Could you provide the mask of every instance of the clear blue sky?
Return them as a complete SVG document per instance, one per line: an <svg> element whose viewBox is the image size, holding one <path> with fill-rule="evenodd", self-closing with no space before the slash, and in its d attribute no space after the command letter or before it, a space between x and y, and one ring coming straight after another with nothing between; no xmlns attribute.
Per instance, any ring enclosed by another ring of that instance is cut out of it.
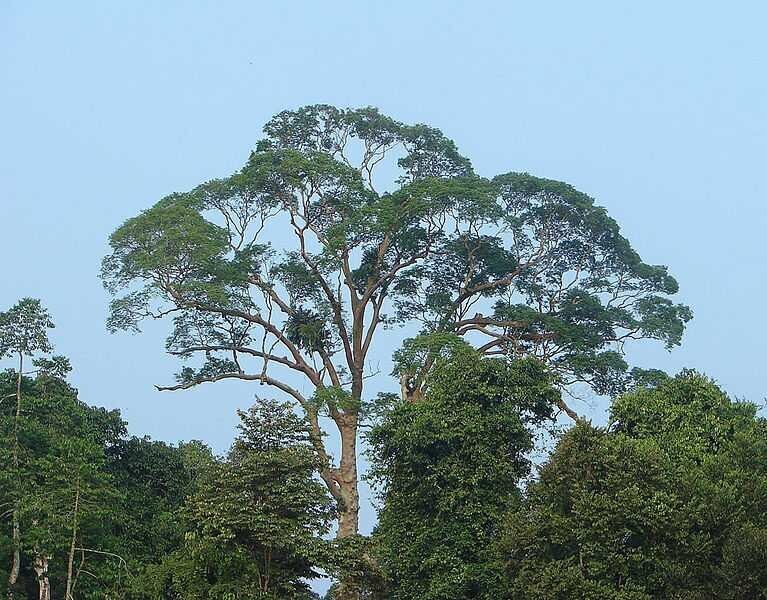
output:
<svg viewBox="0 0 767 600"><path fill-rule="evenodd" d="M347 106L374 105L399 120L433 124L451 136L483 176L514 170L567 181L604 204L648 262L668 264L681 283L681 299L693 306L696 315L681 348L670 354L656 347L632 353L640 363L673 371L688 365L712 375L734 396L760 401L765 396L765 298L767 294L765 178L767 159L767 8L763 2L333 2L141 2L5 2L0 6L0 254L3 258L0 309L25 296L41 297L59 324L52 338L74 364L72 379L86 402L121 409L133 433L169 440L200 438L223 451L231 440L235 408L249 405L253 390L242 386L213 386L175 395L155 393L152 384L169 382L177 364L163 354L164 324L140 336L107 334L104 324L108 299L97 276L109 232L171 191L188 189L209 178L228 175L242 165L266 120L280 110L318 102ZM589 410L598 419L605 405L597 403ZM382 346L379 355L384 362L393 348Z"/></svg>

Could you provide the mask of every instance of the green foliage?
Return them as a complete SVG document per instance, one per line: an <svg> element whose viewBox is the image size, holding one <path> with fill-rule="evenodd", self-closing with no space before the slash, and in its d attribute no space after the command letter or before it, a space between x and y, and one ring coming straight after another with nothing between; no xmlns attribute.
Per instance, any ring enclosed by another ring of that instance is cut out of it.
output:
<svg viewBox="0 0 767 600"><path fill-rule="evenodd" d="M342 410L346 411L357 410L360 403L354 400L349 392L339 386L331 386L318 389L313 396L312 401L317 410L328 409L329 411Z"/></svg>
<svg viewBox="0 0 767 600"><path fill-rule="evenodd" d="M612 409L612 425L604 430L581 422L563 436L537 481L531 485L521 506L511 513L500 546L502 559L507 566L508 590L505 597L539 599L592 598L639 599L662 598L699 598L746 599L767 598L767 579L763 561L767 525L767 422L756 417L754 405L732 402L713 382L690 371L650 388L639 389L617 399Z"/></svg>
<svg viewBox="0 0 767 600"><path fill-rule="evenodd" d="M306 580L318 576L313 566L327 562L328 549L321 536L327 533L332 515L332 505L325 489L313 476L319 466L318 458L311 444L306 423L292 412L290 406L272 401L261 401L246 412L240 412L240 431L226 460L207 464L185 506L184 513L188 527L182 547L159 565L148 571L143 591L144 596L191 599L254 598L289 600L311 598Z"/></svg>
<svg viewBox="0 0 767 600"><path fill-rule="evenodd" d="M329 333L326 327L326 321L321 317L312 311L303 309L299 309L289 316L286 322L285 332L287 339L293 343L299 348L312 352L320 351L328 346Z"/></svg>
<svg viewBox="0 0 767 600"><path fill-rule="evenodd" d="M347 109L318 104L280 113L264 126L265 134L243 168L228 178L212 180L187 193L172 194L118 228L110 237L111 253L103 262L102 276L113 298L109 328L137 328L142 318L175 313L177 319L198 319L201 312L211 321L193 345L176 343L184 339L174 334L172 346L181 356L240 353L239 359L180 380L188 386L228 373L233 377L259 371L261 365L243 366L247 358L264 358L242 350L252 341L249 335L220 342L221 329L253 330L261 347L323 359L322 377L331 377L327 365L338 354L352 378L362 378L364 355L360 348L379 323L394 325L419 324L423 335L456 335L487 352L518 358L532 355L547 363L565 382L585 382L601 393L615 393L632 385L629 367L621 355L624 341L651 338L671 347L678 344L691 311L671 301L679 286L665 267L644 263L611 217L588 196L565 183L510 172L491 179L479 178L453 142L431 126L403 124L371 108ZM432 361L414 365L413 380L423 381ZM387 162L394 175L383 178L376 169Z"/></svg>
<svg viewBox="0 0 767 600"><path fill-rule="evenodd" d="M404 374L414 372L422 365L430 361L455 357L463 353L471 354L472 350L470 345L456 334L438 332L430 334L426 334L405 340L402 347L394 353L394 360L395 366L393 374L400 376Z"/></svg>
<svg viewBox="0 0 767 600"><path fill-rule="evenodd" d="M36 353L49 353L53 349L48 337L47 330L55 326L47 310L41 306L40 299L24 298L6 312L0 312L0 359L8 356L17 355L31 356Z"/></svg>
<svg viewBox="0 0 767 600"><path fill-rule="evenodd" d="M151 303L159 287L178 297L187 296L214 303L227 303L226 289L219 283L218 273L224 266L222 259L228 248L226 231L204 219L193 207L188 196L177 194L165 198L152 208L126 222L109 240L115 252L104 261L103 270L109 274L109 289L118 289L135 280L146 282L146 287L140 291L130 293L114 306L108 324L110 329L137 329L139 320L151 314Z"/></svg>
<svg viewBox="0 0 767 600"><path fill-rule="evenodd" d="M66 577L66 564L71 542L75 516L78 524L74 530L77 548L105 549L103 544L111 535L109 524L114 516L112 510L119 493L105 469L106 452L126 431L118 412L89 407L78 399L76 391L62 380L41 371L34 380L25 376L22 380L23 411L18 423L18 435L20 449L18 467L14 467L11 458L11 445L4 442L0 448L0 501L3 529L0 535L1 569L10 563L10 513L7 509L15 499L18 504L21 536L22 566L19 588L36 592L37 577L32 568L34 558L41 556L48 557L52 588L63 593ZM100 599L105 592L115 590L120 577L125 575L118 564L79 552L76 561L92 575L76 579L77 598ZM14 429L14 411L5 405L0 413L0 432L4 440L9 440ZM7 370L0 378L0 398L16 388L16 374Z"/></svg>
<svg viewBox="0 0 767 600"><path fill-rule="evenodd" d="M213 459L208 448L197 442L174 447L144 438L125 438L126 429L118 411L90 407L78 399L76 391L65 381L50 374L52 369L38 367L36 378L22 377L22 412L18 421L19 465L14 467L11 441L15 427L15 408L9 403L0 404L0 518L0 576L6 577L12 551L10 509L17 502L21 536L21 573L17 588L37 597L37 576L32 568L36 557L46 557L54 598L64 594L68 558L74 534L75 549L73 579L76 599L128 598L134 585L165 555L182 546L185 530L181 509L185 497L194 491L197 477ZM0 397L6 397L16 389L16 373L8 370L0 375Z"/></svg>
<svg viewBox="0 0 767 600"><path fill-rule="evenodd" d="M334 540L331 544L328 564L323 568L337 580L325 595L324 600L337 600L344 597L343 592L352 593L360 600L384 600L388 598L387 586L375 555L376 551L375 546L376 542L373 538L359 535L354 535Z"/></svg>
<svg viewBox="0 0 767 600"><path fill-rule="evenodd" d="M496 359L483 359L475 352L465 352L459 360L441 359L432 373L424 400L416 403L401 402L369 433L373 466L372 475L380 490L383 504L374 536L376 557L390 587L391 600L495 598L499 570L489 549L504 514L519 501L518 482L528 474L531 466L526 454L533 448L533 426L550 417L558 395L545 368L533 359L511 363Z"/></svg>
<svg viewBox="0 0 767 600"><path fill-rule="evenodd" d="M185 463L184 446L176 447L146 438L131 437L127 439L121 439L108 450L107 470L121 493L121 497L114 505L113 519L114 551L124 557L132 571L140 572L145 564L151 564L182 545L184 533L184 526L180 511L187 493L191 490L194 481Z"/></svg>

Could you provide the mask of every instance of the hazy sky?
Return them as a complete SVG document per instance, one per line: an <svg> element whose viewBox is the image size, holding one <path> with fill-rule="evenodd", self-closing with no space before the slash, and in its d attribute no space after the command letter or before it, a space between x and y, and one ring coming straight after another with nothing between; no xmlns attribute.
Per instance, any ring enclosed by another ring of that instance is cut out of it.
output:
<svg viewBox="0 0 767 600"><path fill-rule="evenodd" d="M187 190L205 180L230 174L244 163L266 120L279 110L320 102L352 107L374 105L400 121L431 123L453 138L483 176L514 170L567 181L605 205L647 262L668 264L681 284L680 298L696 312L682 346L671 353L647 347L632 354L639 363L673 371L688 365L712 375L733 395L761 402L767 391L764 374L767 210L764 203L767 154L767 6L762 2L356 2L140 2L38 2L5 0L0 8L0 252L3 258L0 310L24 296L42 297L58 324L53 336L59 352L69 355L75 368L71 378L88 403L120 408L133 432L171 441L200 438L222 451L230 444L235 408L250 404L253 388L218 384L190 392L159 394L152 385L171 382L176 363L163 354L164 323L139 336L107 334L104 324L108 299L97 276L108 235L121 223L170 192ZM576 408L600 418L604 404ZM379 344L378 355L385 365L393 347Z"/></svg>

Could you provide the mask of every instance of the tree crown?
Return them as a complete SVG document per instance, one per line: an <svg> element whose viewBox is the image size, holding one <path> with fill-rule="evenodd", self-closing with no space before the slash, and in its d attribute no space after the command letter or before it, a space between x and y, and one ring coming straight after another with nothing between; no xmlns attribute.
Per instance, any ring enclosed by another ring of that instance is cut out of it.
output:
<svg viewBox="0 0 767 600"><path fill-rule="evenodd" d="M284 375L270 376L277 368L297 371L317 386L348 387L358 401L365 362L379 325L418 324L422 335L450 334L462 337L486 354L512 357L535 356L561 375L563 383L586 382L602 393L625 388L631 374L621 353L628 339L653 338L670 347L678 344L691 311L669 299L679 288L664 266L645 264L604 209L570 185L517 172L489 178L479 177L451 140L430 126L403 124L371 108L341 110L324 104L279 113L264 128L265 135L242 169L230 177L207 182L189 192L172 194L121 226L110 238L112 252L103 262L103 279L114 295L109 322L110 328L137 328L143 317L173 315L175 326L167 348L183 358L198 353L206 357L202 365L181 370L178 388L235 376L276 385L303 403L296 389L286 389ZM402 373L412 391L418 390L434 360L428 352L421 363ZM254 359L260 366L245 366L246 359Z"/></svg>

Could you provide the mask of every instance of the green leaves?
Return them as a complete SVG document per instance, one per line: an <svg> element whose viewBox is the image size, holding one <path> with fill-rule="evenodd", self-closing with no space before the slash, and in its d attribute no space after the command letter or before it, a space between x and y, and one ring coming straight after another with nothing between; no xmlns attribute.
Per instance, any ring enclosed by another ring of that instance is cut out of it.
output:
<svg viewBox="0 0 767 600"><path fill-rule="evenodd" d="M530 464L526 456L533 446L532 426L548 418L558 395L545 368L534 360L520 361L511 365L502 360L482 359L476 352L469 350L438 360L430 376L425 397L419 402L399 402L369 434L372 462L372 477L384 501L373 538L373 552L390 588L384 597L393 599L428 598L432 599L497 598L497 566L489 550L503 515L519 501L518 481L529 473Z"/></svg>
<svg viewBox="0 0 767 600"><path fill-rule="evenodd" d="M583 381L602 393L625 389L630 381L629 366L617 356L628 339L656 339L670 348L678 344L692 311L668 298L679 288L665 267L644 263L614 221L592 198L567 184L522 173L507 173L488 179L477 176L451 140L430 126L402 124L373 108L341 109L326 105L313 105L278 114L263 128L266 135L241 170L228 177L209 181L186 193L170 195L119 228L110 239L112 254L104 260L102 277L114 295L108 327L137 329L140 320L190 309L227 317L226 330L239 318L268 346L301 355L310 364L321 351L330 362L339 352L353 378L365 371L359 348L374 345L377 324L395 325L420 324L422 334L455 334L488 353L514 359L532 355L552 366L565 384Z"/></svg>
<svg viewBox="0 0 767 600"><path fill-rule="evenodd" d="M298 347L309 351L314 352L326 349L330 338L329 332L326 326L326 321L312 311L304 309L298 309L288 317L286 324L285 333L288 339Z"/></svg>
<svg viewBox="0 0 767 600"><path fill-rule="evenodd" d="M350 392L338 386L330 386L318 389L315 393L312 398L313 403L317 410L326 409L333 411L341 410L344 411L358 411L363 404L352 397Z"/></svg>
<svg viewBox="0 0 767 600"><path fill-rule="evenodd" d="M171 291L208 274L227 249L227 235L225 230L205 220L198 211L189 206L186 196L178 194L163 199L156 206L129 220L109 237L113 254L105 259L102 274L108 285L119 287L137 278L150 282L165 291Z"/></svg>
<svg viewBox="0 0 767 600"><path fill-rule="evenodd" d="M684 371L675 378L666 381L654 389L640 388L615 400L611 409L611 421L615 430L634 437L651 437L668 444L679 457L700 455L701 453L721 451L734 442L735 432L753 422L756 412L752 403L732 402L714 382L692 371Z"/></svg>
<svg viewBox="0 0 767 600"><path fill-rule="evenodd" d="M663 341L666 347L670 348L680 344L685 325L692 317L692 312L688 307L681 305L674 305L670 299L651 295L643 298L637 302L636 309L641 330L646 337Z"/></svg>
<svg viewBox="0 0 767 600"><path fill-rule="evenodd" d="M405 173L404 179L413 180L431 177L453 177L471 174L471 166L469 160L459 154L453 141L447 138L437 129L422 124L407 126L384 115L372 107L345 110L326 105L305 106L295 111L282 111L263 127L268 137L257 146L257 150L276 148L288 148L303 152L322 152L334 157L343 154L351 137L360 143L364 150L363 163L375 160L383 153L396 147L402 148L406 154L397 161Z"/></svg>
<svg viewBox="0 0 767 600"><path fill-rule="evenodd" d="M37 370L39 375L47 377L63 379L72 369L69 359L60 355L55 355L50 358L41 358L33 360L33 364Z"/></svg>
<svg viewBox="0 0 767 600"><path fill-rule="evenodd" d="M53 349L48 337L47 330L55 327L53 322L47 310L43 308L40 300L31 298L24 298L8 310L0 313L0 359L17 354L31 356L36 353L49 353Z"/></svg>
<svg viewBox="0 0 767 600"><path fill-rule="evenodd" d="M761 555L766 525L764 492L767 488L767 450L764 419L757 418L754 405L731 401L711 380L689 371L621 396L613 403L611 425L605 430L582 422L562 436L536 482L529 485L524 502L510 513L499 548L508 575L508 588L497 597L577 598L762 598L764 591L764 569L750 559Z"/></svg>
<svg viewBox="0 0 767 600"><path fill-rule="evenodd" d="M114 507L111 524L116 529L112 549L126 558L132 569L138 570L151 563L160 561L161 557L173 551L182 544L184 533L184 522L180 511L186 495L192 492L196 483L195 477L204 472L212 457L209 450L203 446L190 449L189 444L178 447L144 437L133 437L119 441L108 449L107 456L107 469L122 495Z"/></svg>
<svg viewBox="0 0 767 600"><path fill-rule="evenodd" d="M11 529L9 506L16 502L22 555L21 584L32 590L38 584L30 566L36 557L48 556L53 591L64 589L66 562L76 517L77 545L91 548L111 549L112 509L120 496L106 470L106 451L125 434L125 426L117 411L93 408L79 400L75 390L54 373L64 371L69 363L62 356L39 360L36 378L23 377L21 383L23 406L17 423L12 412L4 408L0 412L0 501L3 529L0 533L0 542L5 550L12 546L4 534ZM112 591L112 565L97 561L87 566L99 585L94 587L92 577L79 582L78 597L94 599ZM0 397L5 397L17 384L14 372L0 373ZM20 449L17 465L11 457L12 437L16 430Z"/></svg>
<svg viewBox="0 0 767 600"><path fill-rule="evenodd" d="M394 353L394 360L395 366L393 374L397 376L408 373L414 373L425 363L432 362L439 357L444 358L456 357L461 354L471 353L471 346L457 335L450 333L434 333L432 334L425 334L405 340L402 347Z"/></svg>
<svg viewBox="0 0 767 600"><path fill-rule="evenodd" d="M285 449L300 447L311 452L310 441L310 432L306 422L295 414L289 405L272 400L260 400L246 411L238 411L240 422L238 426L239 435L232 449L233 454L256 452L260 453L275 452Z"/></svg>
<svg viewBox="0 0 767 600"><path fill-rule="evenodd" d="M125 294L117 297L110 303L109 330L126 329L138 330L138 322L153 315L153 302L169 298L178 306L184 306L194 300L220 305L228 304L227 271L223 259L228 247L227 231L207 221L190 206L190 197L183 195L173 195L162 200L156 206L129 220L109 237L112 254L103 259L101 275L105 285L115 296L120 290L128 290ZM141 288L133 289L133 282L141 282Z"/></svg>
<svg viewBox="0 0 767 600"><path fill-rule="evenodd" d="M326 548L321 536L326 533L332 512L330 500L322 485L312 477L320 462L309 440L309 431L305 422L294 414L288 404L271 401L260 401L249 410L240 412L239 433L226 460L210 464L199 480L197 490L189 497L185 511L190 527L183 548L174 554L168 564L188 565L170 572L171 587L188 598L222 598L228 595L281 600L307 598L308 588L305 579L317 576L312 566L325 560ZM189 568L206 576L187 579L184 571Z"/></svg>

